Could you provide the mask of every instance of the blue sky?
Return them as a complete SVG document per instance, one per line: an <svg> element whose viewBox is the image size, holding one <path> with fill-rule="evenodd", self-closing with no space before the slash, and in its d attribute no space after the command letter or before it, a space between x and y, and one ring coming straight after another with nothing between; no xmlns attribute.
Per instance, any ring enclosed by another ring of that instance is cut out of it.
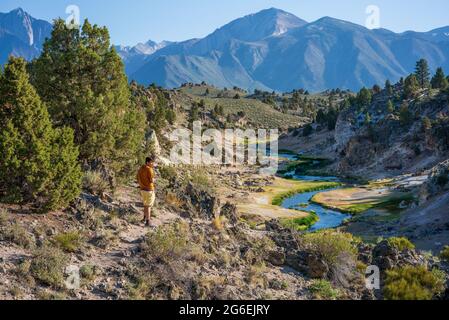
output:
<svg viewBox="0 0 449 320"><path fill-rule="evenodd" d="M65 10L67 6L73 4L77 5L80 9L82 19L87 18L95 23L108 26L111 33L112 41L116 44L132 45L151 39L157 41L166 40L179 41L197 37L202 37L236 18L268 8L275 7L290 12L307 21L313 21L324 16L329 16L354 22L360 24L364 24L367 16L365 10L368 5L377 5L380 9L380 19L381 27L400 32L408 30L427 31L439 27L449 25L449 0L439 0L414 1L406 0L344 0L338 1L324 0L163 0L40 0L0 0L0 12L4 12L21 7L35 17L51 21L54 17L66 17Z"/></svg>

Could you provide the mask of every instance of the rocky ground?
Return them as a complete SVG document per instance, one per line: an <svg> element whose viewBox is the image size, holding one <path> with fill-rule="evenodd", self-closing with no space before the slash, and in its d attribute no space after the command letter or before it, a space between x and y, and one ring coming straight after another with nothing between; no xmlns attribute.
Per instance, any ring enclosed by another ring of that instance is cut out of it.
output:
<svg viewBox="0 0 449 320"><path fill-rule="evenodd" d="M258 179L249 171L232 168L222 168L208 171L209 182L193 176L186 184L162 174L159 183L164 188L159 193L152 229L144 228L140 222L141 216L137 189L133 185L117 190L114 194L98 196L85 193L67 210L46 215L27 213L26 208L2 206L0 241L1 280L0 299L293 299L381 299L381 292L366 290L364 276L366 265L380 261L384 271L399 265L429 264L440 267L439 263L413 250L399 251L386 244L364 245L351 236L335 231L329 232L327 245L318 238L310 237L282 227L276 219L262 219L258 228L246 221L234 204L243 196L258 188L273 184L272 180ZM81 287L74 290L66 289L67 266L80 267ZM344 251L337 245L328 253L335 243L344 243ZM209 185L210 181L217 181L214 186Z"/></svg>

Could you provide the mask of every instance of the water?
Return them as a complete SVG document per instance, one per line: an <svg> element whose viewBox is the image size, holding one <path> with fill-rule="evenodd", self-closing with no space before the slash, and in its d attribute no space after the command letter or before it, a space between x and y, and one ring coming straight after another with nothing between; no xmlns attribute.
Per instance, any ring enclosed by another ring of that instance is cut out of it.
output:
<svg viewBox="0 0 449 320"><path fill-rule="evenodd" d="M344 221L351 216L347 214L325 208L320 205L312 203L311 200L316 194L327 191L335 190L335 188L331 189L297 194L291 197L284 200L281 206L287 209L294 209L307 212L311 212L313 211L319 216L320 220L309 229L309 231L316 231L324 229L335 228L341 226Z"/></svg>
<svg viewBox="0 0 449 320"><path fill-rule="evenodd" d="M318 230L334 228L341 226L344 221L351 216L334 210L327 209L317 204L312 203L311 200L316 194L328 191L335 190L335 188L330 188L325 190L297 194L284 200L281 206L287 209L294 209L307 212L314 212L319 216L320 220L309 229L309 231L318 231ZM313 181L336 182L340 180L336 177L303 176L297 175L293 172L285 175L290 175L293 179L303 181ZM287 154L281 154L278 156L292 161L297 159L297 155Z"/></svg>

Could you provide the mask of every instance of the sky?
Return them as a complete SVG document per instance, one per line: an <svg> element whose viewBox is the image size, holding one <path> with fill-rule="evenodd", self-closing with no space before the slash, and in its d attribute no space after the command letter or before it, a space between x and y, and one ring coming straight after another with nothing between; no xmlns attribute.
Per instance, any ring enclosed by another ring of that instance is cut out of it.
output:
<svg viewBox="0 0 449 320"><path fill-rule="evenodd" d="M274 7L290 12L307 21L311 22L325 16L341 19L364 25L367 18L366 8L370 5L376 5L380 11L380 27L399 32L410 30L419 31L427 31L440 27L449 25L449 0L429 0L421 1L399 0L237 0L122 0L0 0L0 12L6 12L19 7L30 13L33 17L50 21L57 17L67 18L66 9L68 5L77 5L80 10L80 16L83 21L87 17L91 22L109 27L113 44L132 45L149 40L160 41L164 40L177 41L204 37L225 24L237 18L269 8Z"/></svg>

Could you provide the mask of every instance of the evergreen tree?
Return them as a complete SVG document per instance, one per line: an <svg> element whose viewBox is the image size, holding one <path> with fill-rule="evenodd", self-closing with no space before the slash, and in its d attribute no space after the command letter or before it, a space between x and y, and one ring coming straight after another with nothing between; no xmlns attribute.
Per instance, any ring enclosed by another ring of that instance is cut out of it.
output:
<svg viewBox="0 0 449 320"><path fill-rule="evenodd" d="M430 83L429 78L430 80L430 73L428 64L427 60L423 59L420 59L416 64L415 74L418 81L420 87L424 89L428 87Z"/></svg>
<svg viewBox="0 0 449 320"><path fill-rule="evenodd" d="M47 109L29 81L29 77L26 71L26 62L22 59L11 57L0 80L0 155L0 197L5 201L15 203L31 203L41 210L45 211L64 207L79 195L82 175L78 161L78 150L74 143L73 131L65 127L54 129Z"/></svg>
<svg viewBox="0 0 449 320"><path fill-rule="evenodd" d="M390 80L387 80L385 84L385 89L388 95L388 96L392 96L393 94L393 88L391 84Z"/></svg>
<svg viewBox="0 0 449 320"><path fill-rule="evenodd" d="M434 76L431 81L432 88L437 89L445 90L449 85L448 80L447 80L443 70L441 67L436 70L436 74Z"/></svg>
<svg viewBox="0 0 449 320"><path fill-rule="evenodd" d="M89 163L99 160L118 173L126 173L135 166L140 152L145 133L145 114L143 110L130 103L130 92L122 61L110 43L108 30L91 24L86 20L81 29L69 29L63 20L55 20L51 38L45 42L42 55L34 61L31 67L33 83L44 101L47 103L51 115L55 123L59 126L69 126L74 129L76 143L80 148L80 159Z"/></svg>
<svg viewBox="0 0 449 320"><path fill-rule="evenodd" d="M359 92L357 96L357 102L359 106L367 106L371 103L372 99L372 94L370 90L366 88L362 88Z"/></svg>
<svg viewBox="0 0 449 320"><path fill-rule="evenodd" d="M395 108L393 102L390 100L388 100L387 105L387 109L388 113L392 114L395 110Z"/></svg>
<svg viewBox="0 0 449 320"><path fill-rule="evenodd" d="M400 109L399 114L401 124L405 126L409 124L410 124L413 119L413 116L409 109L408 105L405 103L403 103Z"/></svg>
<svg viewBox="0 0 449 320"><path fill-rule="evenodd" d="M410 98L414 96L417 92L420 86L416 76L412 74L405 79L404 84L404 94L406 98Z"/></svg>

